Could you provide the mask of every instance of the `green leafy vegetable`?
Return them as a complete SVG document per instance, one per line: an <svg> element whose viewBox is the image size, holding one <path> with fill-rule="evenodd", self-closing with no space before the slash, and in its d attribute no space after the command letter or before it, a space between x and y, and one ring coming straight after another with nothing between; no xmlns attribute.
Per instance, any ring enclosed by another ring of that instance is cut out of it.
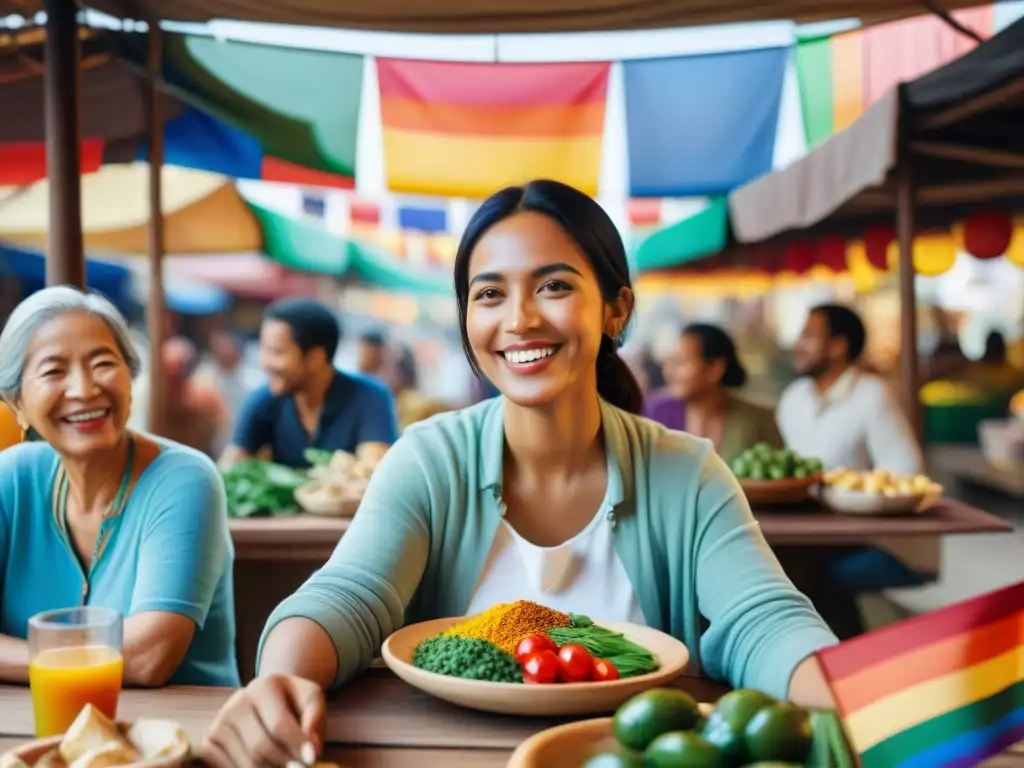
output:
<svg viewBox="0 0 1024 768"><path fill-rule="evenodd" d="M443 635L420 642L414 650L412 662L414 666L427 671L454 677L501 683L523 683L522 669L514 658L491 643L481 639Z"/></svg>
<svg viewBox="0 0 1024 768"><path fill-rule="evenodd" d="M629 640L623 634L593 624L586 616L572 615L573 626L547 629L548 636L559 646L569 643L581 644L594 658L601 658L613 663L622 678L637 676L656 671L660 666L652 653ZM579 624L580 619L585 619L590 624Z"/></svg>
<svg viewBox="0 0 1024 768"><path fill-rule="evenodd" d="M578 628L584 628L593 626L593 621L588 616L580 614L575 614L570 612L569 614L570 622L570 626Z"/></svg>
<svg viewBox="0 0 1024 768"><path fill-rule="evenodd" d="M313 448L309 448L304 451L303 455L307 462L313 467L324 467L328 466L333 455L333 451Z"/></svg>
<svg viewBox="0 0 1024 768"><path fill-rule="evenodd" d="M222 473L227 495L229 517L249 517L263 515L285 516L295 514L299 511L294 495L294 490L307 482L308 478L304 472L281 465L254 459L249 459L238 463Z"/></svg>

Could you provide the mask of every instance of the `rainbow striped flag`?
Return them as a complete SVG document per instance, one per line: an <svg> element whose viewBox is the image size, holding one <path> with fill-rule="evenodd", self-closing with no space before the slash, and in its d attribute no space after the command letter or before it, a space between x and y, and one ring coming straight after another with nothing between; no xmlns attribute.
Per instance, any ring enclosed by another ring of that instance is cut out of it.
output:
<svg viewBox="0 0 1024 768"><path fill-rule="evenodd" d="M930 14L877 25L832 36L801 39L797 47L796 63L807 143L814 145L851 124L888 89L900 82L912 80L972 50L978 43L954 29L939 17ZM957 21L987 38L994 33L994 13L992 4L952 12Z"/></svg>
<svg viewBox="0 0 1024 768"><path fill-rule="evenodd" d="M819 652L818 656L835 697L849 742L864 768L968 768L1024 739L1024 582L878 630Z"/></svg>
<svg viewBox="0 0 1024 768"><path fill-rule="evenodd" d="M594 196L597 192L610 64L606 62L550 64L505 64L463 63L378 59L377 64L387 177L390 190L453 197L485 198L500 188L542 176L568 183Z"/></svg>

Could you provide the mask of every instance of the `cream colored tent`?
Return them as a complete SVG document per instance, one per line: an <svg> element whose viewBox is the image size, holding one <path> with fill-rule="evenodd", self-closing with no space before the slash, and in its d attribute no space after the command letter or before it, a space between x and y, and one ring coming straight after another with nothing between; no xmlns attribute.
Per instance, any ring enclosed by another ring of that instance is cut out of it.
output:
<svg viewBox="0 0 1024 768"><path fill-rule="evenodd" d="M243 252L262 250L261 228L248 206L237 192L231 179L211 173L168 166L163 168L163 211L165 219L166 254ZM149 210L147 186L148 164L136 164L104 166L99 172L82 176L82 207L85 250L91 253L140 254L147 252ZM0 241L42 249L46 248L49 228L49 183L42 180L26 188L0 187Z"/></svg>

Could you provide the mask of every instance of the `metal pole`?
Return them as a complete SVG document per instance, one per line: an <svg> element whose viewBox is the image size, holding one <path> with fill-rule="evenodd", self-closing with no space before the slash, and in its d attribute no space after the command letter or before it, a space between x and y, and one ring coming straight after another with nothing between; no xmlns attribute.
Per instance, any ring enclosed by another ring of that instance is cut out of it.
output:
<svg viewBox="0 0 1024 768"><path fill-rule="evenodd" d="M164 221L162 209L162 174L164 155L164 123L157 84L162 73L162 35L158 23L153 21L149 29L148 74L146 91L147 124L148 136L149 182L148 186L150 214L148 236L148 251L151 275L147 311L147 322L150 338L149 403L148 424L150 432L158 435L165 434L167 422L166 384L163 361L163 349L166 332L166 322L163 261L164 253Z"/></svg>
<svg viewBox="0 0 1024 768"><path fill-rule="evenodd" d="M48 285L72 285L83 289L86 283L82 228L80 163L79 52L77 9L74 0L45 0L44 7L47 17L44 49L45 67L45 109L46 157L49 186L49 233L46 260L46 281Z"/></svg>

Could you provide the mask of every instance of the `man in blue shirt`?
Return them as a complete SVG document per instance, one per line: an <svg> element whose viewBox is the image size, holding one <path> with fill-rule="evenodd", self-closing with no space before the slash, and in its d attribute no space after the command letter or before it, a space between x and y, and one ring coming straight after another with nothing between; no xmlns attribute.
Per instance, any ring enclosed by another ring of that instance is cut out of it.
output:
<svg viewBox="0 0 1024 768"><path fill-rule="evenodd" d="M370 378L337 370L333 363L341 335L340 325L331 310L311 299L286 299L273 304L265 311L260 332L260 362L268 377L268 384L249 395L239 413L232 444L227 448L220 462L224 467L268 449L270 461L294 467L309 467L303 453L309 448L355 452L359 449L380 454L397 439L397 424L393 397L384 385Z"/></svg>

